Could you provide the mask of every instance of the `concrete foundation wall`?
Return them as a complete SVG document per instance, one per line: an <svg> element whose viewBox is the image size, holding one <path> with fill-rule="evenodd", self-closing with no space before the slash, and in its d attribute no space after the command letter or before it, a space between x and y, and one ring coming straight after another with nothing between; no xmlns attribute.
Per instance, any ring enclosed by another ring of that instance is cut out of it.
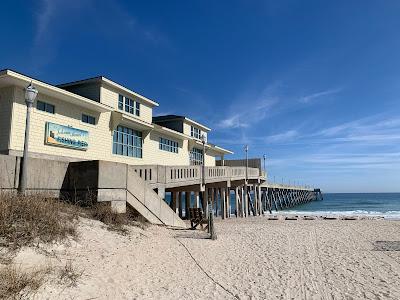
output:
<svg viewBox="0 0 400 300"><path fill-rule="evenodd" d="M19 159L17 159L17 157L5 155L0 155L0 190L5 189L14 189L17 187L18 181L18 177Z"/></svg>

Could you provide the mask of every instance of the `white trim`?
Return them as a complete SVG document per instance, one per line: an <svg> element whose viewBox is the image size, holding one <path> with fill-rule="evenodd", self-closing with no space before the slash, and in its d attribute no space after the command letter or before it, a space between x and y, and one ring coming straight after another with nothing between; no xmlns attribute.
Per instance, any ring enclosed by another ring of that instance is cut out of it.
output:
<svg viewBox="0 0 400 300"><path fill-rule="evenodd" d="M94 111L103 112L113 111L113 108L106 105L84 97L65 90L63 89L23 75L10 70L5 70L0 73L0 79L7 78L11 79L10 85L14 85L20 87L24 87L30 83L30 82L38 88L40 95L41 89L55 93L56 93L61 97L57 97L58 100L72 103L72 104L90 109Z"/></svg>

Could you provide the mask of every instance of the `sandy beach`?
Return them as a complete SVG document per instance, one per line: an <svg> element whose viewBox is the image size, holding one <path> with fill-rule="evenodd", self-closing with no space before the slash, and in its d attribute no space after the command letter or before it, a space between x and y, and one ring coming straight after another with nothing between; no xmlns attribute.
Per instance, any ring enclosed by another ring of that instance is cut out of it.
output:
<svg viewBox="0 0 400 300"><path fill-rule="evenodd" d="M75 269L82 273L75 286L66 286L60 283L56 276L49 275L46 283L36 292L35 299L246 299L400 299L400 251L375 251L374 241L400 241L400 222L383 220L359 220L355 221L335 220L269 220L265 217L252 217L245 219L216 220L217 241L210 241L202 231L175 230L154 226L143 229L131 226L126 236L106 229L102 222L86 219L80 219L78 239L47 247L45 251L35 248L23 248L14 259L14 263L20 264L22 268L36 268L47 265L61 268L70 260Z"/></svg>

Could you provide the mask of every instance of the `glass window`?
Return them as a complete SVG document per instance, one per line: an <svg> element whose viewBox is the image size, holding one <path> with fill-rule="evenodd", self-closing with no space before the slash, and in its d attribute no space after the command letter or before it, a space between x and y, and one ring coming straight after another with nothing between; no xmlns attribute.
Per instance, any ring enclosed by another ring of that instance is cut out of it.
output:
<svg viewBox="0 0 400 300"><path fill-rule="evenodd" d="M82 115L82 122L90 124L95 125L95 117L89 115L83 114Z"/></svg>
<svg viewBox="0 0 400 300"><path fill-rule="evenodd" d="M121 110L122 110L128 113L136 116L140 116L140 103L130 98L126 97L122 96L124 95L119 95L118 104L118 109Z"/></svg>
<svg viewBox="0 0 400 300"><path fill-rule="evenodd" d="M37 105L36 108L41 111L43 111L54 114L55 112L55 106L51 104L45 102L39 101L37 101Z"/></svg>
<svg viewBox="0 0 400 300"><path fill-rule="evenodd" d="M203 163L203 150L197 148L193 148L190 152L190 164L193 165L202 165Z"/></svg>
<svg viewBox="0 0 400 300"><path fill-rule="evenodd" d="M201 137L201 131L200 129L193 126L191 126L191 136L197 139L200 139Z"/></svg>
<svg viewBox="0 0 400 300"><path fill-rule="evenodd" d="M140 116L140 103L138 102L136 102L135 109L135 114L136 116Z"/></svg>
<svg viewBox="0 0 400 300"><path fill-rule="evenodd" d="M174 141L164 138L160 137L159 142L159 149L161 150L170 152L174 153L178 153L178 147L179 149L178 142Z"/></svg>
<svg viewBox="0 0 400 300"><path fill-rule="evenodd" d="M119 95L118 106L118 108L119 110L123 110L124 102L124 97L121 95Z"/></svg>
<svg viewBox="0 0 400 300"><path fill-rule="evenodd" d="M122 126L118 126L114 131L113 136L113 154L115 154L132 157L142 158L142 133L133 129Z"/></svg>

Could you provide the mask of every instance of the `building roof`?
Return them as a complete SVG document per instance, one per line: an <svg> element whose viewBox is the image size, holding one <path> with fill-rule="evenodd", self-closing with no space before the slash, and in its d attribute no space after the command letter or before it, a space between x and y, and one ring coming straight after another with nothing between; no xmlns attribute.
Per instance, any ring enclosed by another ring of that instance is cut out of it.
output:
<svg viewBox="0 0 400 300"><path fill-rule="evenodd" d="M139 98L143 101L152 106L158 106L160 105L156 102L144 96L139 94L132 90L111 80L104 76L95 76L97 77L93 77L85 79L75 81L61 84L58 84L57 87L64 88L70 87L83 84L98 83L103 83L127 93Z"/></svg>
<svg viewBox="0 0 400 300"><path fill-rule="evenodd" d="M172 121L176 120L187 121L187 122L197 126L206 131L211 131L211 129L210 128L191 119L187 117L178 115L161 115L163 116L159 116L153 117L153 123L156 123L166 121Z"/></svg>
<svg viewBox="0 0 400 300"><path fill-rule="evenodd" d="M51 95L57 95L60 99L95 111L105 112L106 111L112 111L112 107L110 107L104 104L94 101L93 100L79 95L45 82L23 74L9 69L0 70L0 87L2 83L8 85L14 85L26 87L31 81L40 92L45 92Z"/></svg>

